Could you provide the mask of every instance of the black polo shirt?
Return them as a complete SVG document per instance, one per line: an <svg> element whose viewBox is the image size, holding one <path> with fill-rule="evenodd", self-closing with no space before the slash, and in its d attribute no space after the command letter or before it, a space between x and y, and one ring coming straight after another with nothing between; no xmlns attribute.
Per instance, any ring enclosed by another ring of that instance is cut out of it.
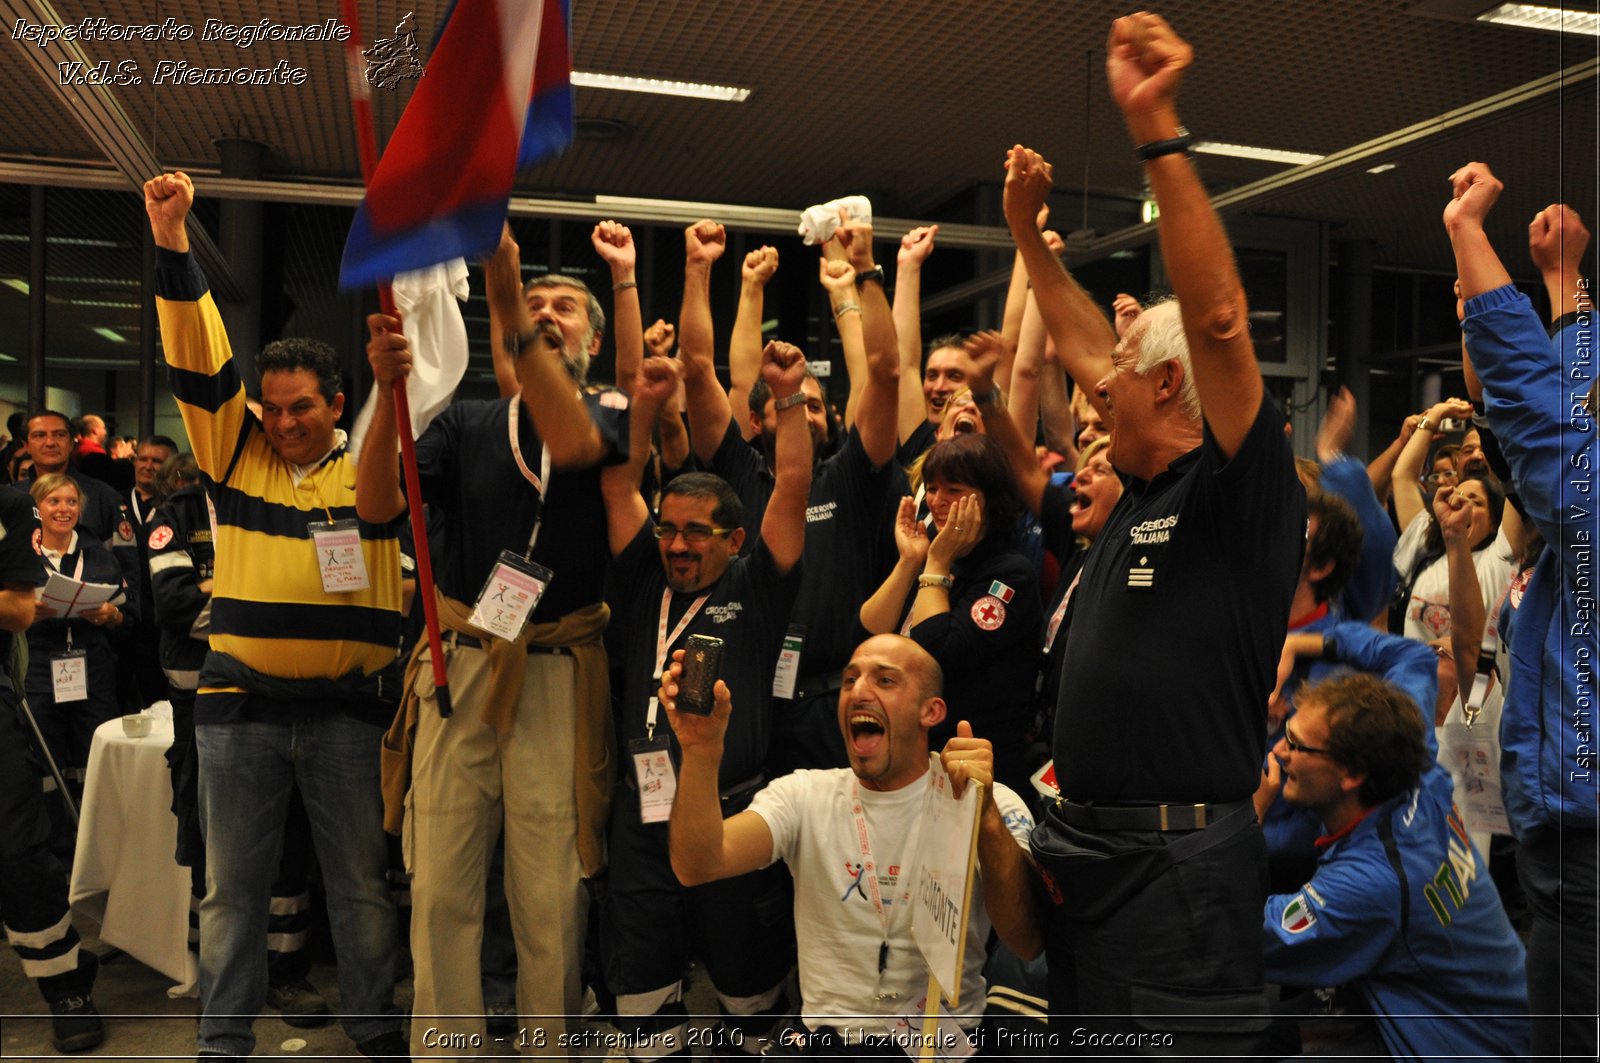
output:
<svg viewBox="0 0 1600 1063"><path fill-rule="evenodd" d="M955 584L949 590L950 610L921 621L908 634L940 664L944 674L944 697L949 709L946 719L929 733L930 748L937 750L954 734L958 720L970 721L975 737L989 739L994 745L996 781L1026 793L1025 740L1035 713L1034 687L1043 622L1037 575L1031 563L1008 541L981 541L971 553L955 562L950 572ZM913 592L905 609L909 612L917 596Z"/></svg>
<svg viewBox="0 0 1600 1063"><path fill-rule="evenodd" d="M858 621L859 608L886 576L897 556L892 532L899 499L908 492L904 475L893 460L874 470L857 433L852 427L840 449L815 469L806 512L805 567L812 577L801 587L790 622L805 626L800 672L807 677L843 669L855 647L867 636ZM746 553L757 539L774 481L761 455L741 439L737 424L732 420L713 461L713 471L730 482L745 504Z"/></svg>
<svg viewBox="0 0 1600 1063"><path fill-rule="evenodd" d="M508 408L516 399L458 402L444 409L417 441L416 448L423 497L429 507L433 573L440 591L459 601L472 604L504 549L523 554L542 503L539 494L519 470L510 448ZM543 523L531 559L554 572L553 580L531 617L533 623L549 622L602 600L608 549L608 530L600 483L600 467L552 471L542 508ZM607 464L626 459L629 412L602 403L599 396L585 395L585 404L605 443ZM518 410L519 437L524 464L537 476L540 470L541 442L525 407Z"/></svg>
<svg viewBox="0 0 1600 1063"><path fill-rule="evenodd" d="M719 784L723 790L752 778L763 767L772 733L772 682L788 616L800 584L803 563L781 575L764 543L747 557L735 557L721 577L705 592L671 594L668 606L667 631L669 637L699 593L710 595L683 632L667 645L667 663L690 635L700 634L724 640L720 675L732 694L733 710L726 735ZM617 588L613 626L620 631L623 645L623 686L619 709L619 740L624 759L629 740L645 738L648 705L659 685L654 675L662 596L668 582L649 520L614 562ZM654 736L670 738L675 762L681 757L664 711L658 711ZM624 770L631 770L631 762L623 759Z"/></svg>
<svg viewBox="0 0 1600 1063"><path fill-rule="evenodd" d="M936 441L938 423L934 421L924 421L900 444L897 454L898 463L907 468L933 446Z"/></svg>
<svg viewBox="0 0 1600 1063"><path fill-rule="evenodd" d="M1265 714L1285 636L1304 543L1307 508L1279 411L1266 395L1253 425L1231 462L1221 454L1207 425L1202 443L1148 483L1124 476L1124 493L1086 559L1067 617L1065 658L1054 735L1054 760L1065 796L1076 801L1133 802L1223 802L1249 798L1258 786L1265 747Z"/></svg>

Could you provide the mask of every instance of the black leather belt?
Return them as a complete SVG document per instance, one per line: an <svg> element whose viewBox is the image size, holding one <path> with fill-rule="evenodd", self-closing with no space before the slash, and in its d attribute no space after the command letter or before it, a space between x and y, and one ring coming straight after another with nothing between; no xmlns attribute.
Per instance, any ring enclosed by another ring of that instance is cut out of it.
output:
<svg viewBox="0 0 1600 1063"><path fill-rule="evenodd" d="M484 641L475 636L453 632L445 636L445 641L453 645L466 646L484 651ZM526 647L526 653L531 654L562 655L572 655L571 647L561 646L553 646L536 644L529 642Z"/></svg>
<svg viewBox="0 0 1600 1063"><path fill-rule="evenodd" d="M1065 823L1078 829L1112 831L1118 830L1183 831L1202 829L1253 803L1249 800L1221 803L1130 805L1083 804L1062 799L1056 802L1056 812Z"/></svg>

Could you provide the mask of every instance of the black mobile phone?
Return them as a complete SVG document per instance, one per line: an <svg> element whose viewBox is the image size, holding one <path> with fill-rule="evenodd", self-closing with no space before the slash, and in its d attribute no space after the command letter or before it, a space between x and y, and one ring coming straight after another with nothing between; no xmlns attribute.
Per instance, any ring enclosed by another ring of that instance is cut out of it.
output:
<svg viewBox="0 0 1600 1063"><path fill-rule="evenodd" d="M690 635L685 644L676 706L678 711L708 717L714 709L714 686L720 675L721 658L724 644L722 639L701 635Z"/></svg>

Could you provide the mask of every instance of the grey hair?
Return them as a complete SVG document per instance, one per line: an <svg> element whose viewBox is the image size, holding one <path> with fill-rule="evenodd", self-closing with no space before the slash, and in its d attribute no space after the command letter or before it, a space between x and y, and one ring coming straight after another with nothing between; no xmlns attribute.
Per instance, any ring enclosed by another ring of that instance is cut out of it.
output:
<svg viewBox="0 0 1600 1063"><path fill-rule="evenodd" d="M1143 327L1137 334L1138 356L1134 371L1142 377L1167 362L1177 360L1182 370L1179 398L1182 410L1192 421L1201 421L1203 413L1192 370L1190 355L1177 300L1170 297L1148 307L1140 317Z"/></svg>

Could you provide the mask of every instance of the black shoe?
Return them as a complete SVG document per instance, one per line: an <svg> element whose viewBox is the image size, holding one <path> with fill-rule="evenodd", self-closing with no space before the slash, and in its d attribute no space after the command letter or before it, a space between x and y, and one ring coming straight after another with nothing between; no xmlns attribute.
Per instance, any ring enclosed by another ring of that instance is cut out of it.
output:
<svg viewBox="0 0 1600 1063"><path fill-rule="evenodd" d="M361 1055L385 1063L410 1063L409 1045L405 1036L400 1031L392 1031L363 1040L356 1046Z"/></svg>
<svg viewBox="0 0 1600 1063"><path fill-rule="evenodd" d="M486 1029L488 1034L494 1037L509 1037L515 1034L518 1028L518 1018L515 1003L488 1003L486 1007Z"/></svg>
<svg viewBox="0 0 1600 1063"><path fill-rule="evenodd" d="M275 986L269 986L266 996L267 1003L279 1011L284 1022L289 1026L302 1029L313 1029L328 1025L332 1020L329 1006L319 991L306 980L302 979Z"/></svg>
<svg viewBox="0 0 1600 1063"><path fill-rule="evenodd" d="M92 1049L104 1041L104 1025L89 995L68 997L51 1003L53 1034L53 1045L58 1053L77 1053Z"/></svg>

